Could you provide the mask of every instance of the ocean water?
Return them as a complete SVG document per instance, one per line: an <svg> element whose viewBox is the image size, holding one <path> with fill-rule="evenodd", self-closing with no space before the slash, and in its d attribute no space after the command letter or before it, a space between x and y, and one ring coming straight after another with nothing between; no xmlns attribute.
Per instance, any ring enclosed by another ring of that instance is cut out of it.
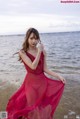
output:
<svg viewBox="0 0 80 119"><path fill-rule="evenodd" d="M44 45L44 47L47 53L47 64L49 69L60 74L66 78L64 79L71 80L80 81L80 32L64 32L60 33L46 33L40 34L40 36L41 40ZM26 72L26 71L23 64L18 61L18 55L12 55L16 52L19 51L22 46L22 44L24 41L25 35L9 35L5 36L0 36L0 87L5 84L6 86L9 82L17 84L21 84L21 82L23 82Z"/></svg>

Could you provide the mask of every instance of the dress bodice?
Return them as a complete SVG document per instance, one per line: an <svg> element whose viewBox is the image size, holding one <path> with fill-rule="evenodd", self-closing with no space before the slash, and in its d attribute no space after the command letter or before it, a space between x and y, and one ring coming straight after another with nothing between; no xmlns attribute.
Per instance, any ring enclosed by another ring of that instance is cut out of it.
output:
<svg viewBox="0 0 80 119"><path fill-rule="evenodd" d="M41 54L39 62L36 69L35 70L31 69L27 64L25 64L24 60L23 62L28 73L30 73L39 74L43 72L44 62L44 55L42 51ZM31 60L33 62L35 58L33 55L27 52L26 53L26 54Z"/></svg>

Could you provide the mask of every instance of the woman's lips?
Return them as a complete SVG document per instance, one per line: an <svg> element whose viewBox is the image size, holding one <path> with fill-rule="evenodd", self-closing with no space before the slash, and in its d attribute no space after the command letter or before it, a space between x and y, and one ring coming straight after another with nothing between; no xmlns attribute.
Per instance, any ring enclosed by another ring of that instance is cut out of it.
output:
<svg viewBox="0 0 80 119"><path fill-rule="evenodd" d="M34 46L37 44L32 44Z"/></svg>

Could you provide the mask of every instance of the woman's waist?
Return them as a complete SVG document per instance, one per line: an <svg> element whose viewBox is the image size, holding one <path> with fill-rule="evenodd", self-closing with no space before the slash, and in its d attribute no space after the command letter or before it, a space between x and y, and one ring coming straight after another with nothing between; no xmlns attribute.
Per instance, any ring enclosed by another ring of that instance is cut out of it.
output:
<svg viewBox="0 0 80 119"><path fill-rule="evenodd" d="M35 75L33 76L37 75L36 76L44 74L44 72L34 72L36 73L32 72L27 72L27 75Z"/></svg>
<svg viewBox="0 0 80 119"><path fill-rule="evenodd" d="M34 73L28 72L27 75L27 79L32 80L36 80L40 79L40 80L44 78L45 77L44 72L38 73Z"/></svg>
<svg viewBox="0 0 80 119"><path fill-rule="evenodd" d="M28 71L27 76L26 78L29 85L29 83L32 84L45 84L46 86L47 82L44 74L44 72L40 73L41 74L37 74L29 72Z"/></svg>

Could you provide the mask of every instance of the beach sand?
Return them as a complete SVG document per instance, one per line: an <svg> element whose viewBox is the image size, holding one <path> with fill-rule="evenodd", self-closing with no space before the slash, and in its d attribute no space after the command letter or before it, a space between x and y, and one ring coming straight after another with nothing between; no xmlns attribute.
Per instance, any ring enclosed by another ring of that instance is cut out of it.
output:
<svg viewBox="0 0 80 119"><path fill-rule="evenodd" d="M64 119L64 115L65 117L65 119L80 119L80 118L76 118L76 117L80 117L80 82L71 80L67 80L67 84L66 84L64 92L59 104L56 110L55 115L55 119Z"/></svg>
<svg viewBox="0 0 80 119"><path fill-rule="evenodd" d="M18 88L18 87L12 84L10 85L9 85L4 88L0 89L0 111L5 111L6 106L8 101L10 97Z"/></svg>
<svg viewBox="0 0 80 119"><path fill-rule="evenodd" d="M67 80L67 83L66 83L64 92L59 104L56 110L54 115L54 119L64 119L64 115L72 116L79 115L80 113L80 82L71 80ZM0 89L0 111L5 111L6 106L8 101L10 97L14 92L18 90L19 86L17 86L12 84L8 86L3 89ZM72 119L75 119L73 116Z"/></svg>

